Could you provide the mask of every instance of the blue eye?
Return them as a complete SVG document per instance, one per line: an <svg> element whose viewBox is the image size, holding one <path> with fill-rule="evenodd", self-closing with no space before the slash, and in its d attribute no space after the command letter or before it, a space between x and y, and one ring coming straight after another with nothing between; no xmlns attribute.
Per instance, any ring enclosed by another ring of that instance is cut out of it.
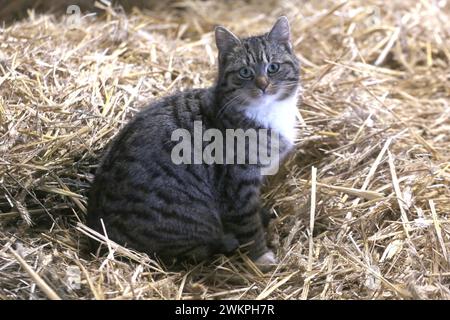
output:
<svg viewBox="0 0 450 320"><path fill-rule="evenodd" d="M250 68L246 67L242 67L239 71L240 78L241 77L245 79L251 78L253 74Z"/></svg>
<svg viewBox="0 0 450 320"><path fill-rule="evenodd" d="M268 73L275 73L279 70L280 66L278 63L270 63L267 68Z"/></svg>

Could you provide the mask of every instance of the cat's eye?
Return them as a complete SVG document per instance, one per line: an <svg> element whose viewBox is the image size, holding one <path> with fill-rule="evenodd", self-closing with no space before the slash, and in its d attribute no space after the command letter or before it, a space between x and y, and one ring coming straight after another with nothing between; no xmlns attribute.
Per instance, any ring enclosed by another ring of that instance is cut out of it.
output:
<svg viewBox="0 0 450 320"><path fill-rule="evenodd" d="M271 74L278 72L278 71L280 67L281 66L277 63L270 63L267 68L268 73L273 73Z"/></svg>
<svg viewBox="0 0 450 320"><path fill-rule="evenodd" d="M244 79L248 79L252 77L253 74L250 68L246 67L242 67L239 71L239 73L240 77Z"/></svg>

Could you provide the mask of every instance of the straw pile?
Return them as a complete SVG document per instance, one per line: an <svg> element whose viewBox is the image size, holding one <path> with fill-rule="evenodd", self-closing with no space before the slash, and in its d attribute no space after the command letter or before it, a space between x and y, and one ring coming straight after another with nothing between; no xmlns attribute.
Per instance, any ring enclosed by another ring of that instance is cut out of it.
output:
<svg viewBox="0 0 450 320"><path fill-rule="evenodd" d="M364 0L302 2L293 0L260 2L238 1L232 3L188 0L174 2L161 9L150 11L135 9L126 13L99 3L103 16L87 16L74 26L66 16L30 14L28 18L0 29L0 299L193 299L303 299L450 299L450 99L450 6L447 0L398 1ZM211 264L200 264L175 272L162 269L142 254L112 245L109 256L94 257L86 253L86 228L84 224L88 189L104 146L130 118L151 100L179 89L210 86L215 78L216 58L212 29L217 24L225 25L241 36L265 32L280 14L286 14L291 22L294 46L303 64L303 102L299 107L304 120L296 151L283 170L266 188L265 201L279 217L271 224L270 240L281 262L276 270L263 275L245 256L219 257Z"/></svg>

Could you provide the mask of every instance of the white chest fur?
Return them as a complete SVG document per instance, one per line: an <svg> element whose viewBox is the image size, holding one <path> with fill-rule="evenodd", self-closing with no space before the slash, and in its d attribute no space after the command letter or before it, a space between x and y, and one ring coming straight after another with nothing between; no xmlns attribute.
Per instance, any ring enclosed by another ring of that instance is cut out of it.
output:
<svg viewBox="0 0 450 320"><path fill-rule="evenodd" d="M298 114L297 103L297 94L281 101L276 101L276 97L271 96L262 98L258 101L247 107L246 108L245 113L249 118L254 120L263 126L274 130L285 138L291 143L293 144L297 135L297 131L296 127Z"/></svg>

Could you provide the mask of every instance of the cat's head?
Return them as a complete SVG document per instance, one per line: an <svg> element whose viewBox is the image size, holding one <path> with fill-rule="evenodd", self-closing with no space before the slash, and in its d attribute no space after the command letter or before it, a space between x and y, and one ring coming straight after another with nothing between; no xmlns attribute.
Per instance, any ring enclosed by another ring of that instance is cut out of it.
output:
<svg viewBox="0 0 450 320"><path fill-rule="evenodd" d="M276 22L270 31L263 35L240 39L231 32L222 26L216 27L215 32L216 43L219 53L219 72L217 89L224 103L237 104L244 106L266 99L282 100L296 94L299 80L299 62L292 49L288 19L282 15Z"/></svg>

